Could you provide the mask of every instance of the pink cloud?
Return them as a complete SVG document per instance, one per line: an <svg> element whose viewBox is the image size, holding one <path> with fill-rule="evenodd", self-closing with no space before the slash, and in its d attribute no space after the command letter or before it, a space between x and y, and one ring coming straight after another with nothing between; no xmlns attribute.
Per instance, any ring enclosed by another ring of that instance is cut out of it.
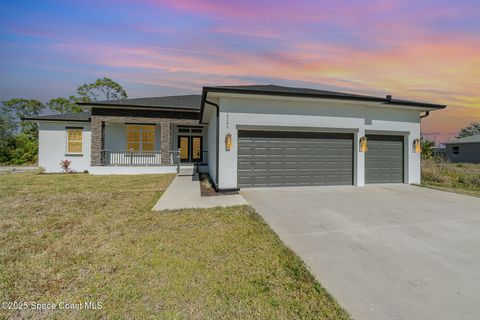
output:
<svg viewBox="0 0 480 320"><path fill-rule="evenodd" d="M341 17L348 17L353 18L358 17L360 12L367 13L380 13L393 10L397 5L397 1L390 0L380 1L353 1L339 2L317 1L255 1L251 0L239 1L207 0L185 0L179 1L157 0L145 0L145 3L157 6L168 7L182 12L186 12L198 14L205 14L220 19L225 18L242 20L246 22L250 19L258 19L258 21L279 21L285 23L295 21L299 22L320 21L328 20L332 21Z"/></svg>

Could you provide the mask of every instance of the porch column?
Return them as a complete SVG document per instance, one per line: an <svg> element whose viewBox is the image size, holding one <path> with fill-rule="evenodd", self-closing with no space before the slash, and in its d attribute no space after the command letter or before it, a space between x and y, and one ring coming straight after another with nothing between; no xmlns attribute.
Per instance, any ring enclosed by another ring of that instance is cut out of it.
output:
<svg viewBox="0 0 480 320"><path fill-rule="evenodd" d="M171 163L171 125L170 121L164 121L167 119L162 119L165 120L160 123L160 142L161 160L161 164L164 165L170 165Z"/></svg>
<svg viewBox="0 0 480 320"><path fill-rule="evenodd" d="M102 155L101 153L104 148L105 134L105 122L101 120L96 117L92 116L91 119L91 166L102 166Z"/></svg>

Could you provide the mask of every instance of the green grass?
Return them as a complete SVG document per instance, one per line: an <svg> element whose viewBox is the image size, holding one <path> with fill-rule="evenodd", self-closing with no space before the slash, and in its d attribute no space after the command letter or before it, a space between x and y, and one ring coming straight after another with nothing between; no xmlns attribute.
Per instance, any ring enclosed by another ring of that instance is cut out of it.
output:
<svg viewBox="0 0 480 320"><path fill-rule="evenodd" d="M25 174L0 174L0 296L3 301L34 301L39 303L58 302L80 303L86 301L103 302L100 310L9 311L0 309L0 318L89 319L93 318L134 319L152 318L171 319L349 319L348 315L314 279L305 266L278 238L250 207L244 206L222 209L186 210L163 213L151 212L151 207L173 179L172 175L120 176L95 176L83 174L65 175Z"/></svg>
<svg viewBox="0 0 480 320"><path fill-rule="evenodd" d="M448 191L476 196L480 196L480 164L454 163L449 163L444 161L434 160L422 160L422 185Z"/></svg>

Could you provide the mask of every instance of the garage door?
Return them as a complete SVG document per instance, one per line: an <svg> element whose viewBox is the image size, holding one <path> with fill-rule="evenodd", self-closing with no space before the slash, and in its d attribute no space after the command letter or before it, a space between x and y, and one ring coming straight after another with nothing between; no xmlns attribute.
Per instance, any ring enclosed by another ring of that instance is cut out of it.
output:
<svg viewBox="0 0 480 320"><path fill-rule="evenodd" d="M353 181L353 134L337 133L280 132L264 131L239 131L238 144L238 187L292 186L327 185L351 185Z"/></svg>
<svg viewBox="0 0 480 320"><path fill-rule="evenodd" d="M404 157L403 152L404 148L403 143L403 136L375 135L366 135L368 142L368 150L365 155L365 183L402 183L404 180L403 166L404 167L403 161Z"/></svg>

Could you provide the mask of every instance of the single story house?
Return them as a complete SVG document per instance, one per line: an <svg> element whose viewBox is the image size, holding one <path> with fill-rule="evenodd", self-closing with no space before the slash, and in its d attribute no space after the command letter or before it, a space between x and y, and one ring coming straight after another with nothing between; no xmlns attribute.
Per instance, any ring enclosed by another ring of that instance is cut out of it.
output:
<svg viewBox="0 0 480 320"><path fill-rule="evenodd" d="M197 164L199 169L209 173L217 189L225 191L248 187L331 185L349 185L362 186L367 183L420 183L420 120L431 111L446 108L443 105L371 96L319 90L268 85L251 85L247 86L229 86L203 87L202 95L187 95L81 103L89 112L75 114L28 117L39 124L39 164L48 172L60 172L60 160L69 159L74 170L79 171L87 170L92 174L128 174L177 172L179 166Z"/></svg>
<svg viewBox="0 0 480 320"><path fill-rule="evenodd" d="M453 162L479 163L480 163L480 134L470 136L461 138L457 138L446 142L446 151L445 156L448 161Z"/></svg>

